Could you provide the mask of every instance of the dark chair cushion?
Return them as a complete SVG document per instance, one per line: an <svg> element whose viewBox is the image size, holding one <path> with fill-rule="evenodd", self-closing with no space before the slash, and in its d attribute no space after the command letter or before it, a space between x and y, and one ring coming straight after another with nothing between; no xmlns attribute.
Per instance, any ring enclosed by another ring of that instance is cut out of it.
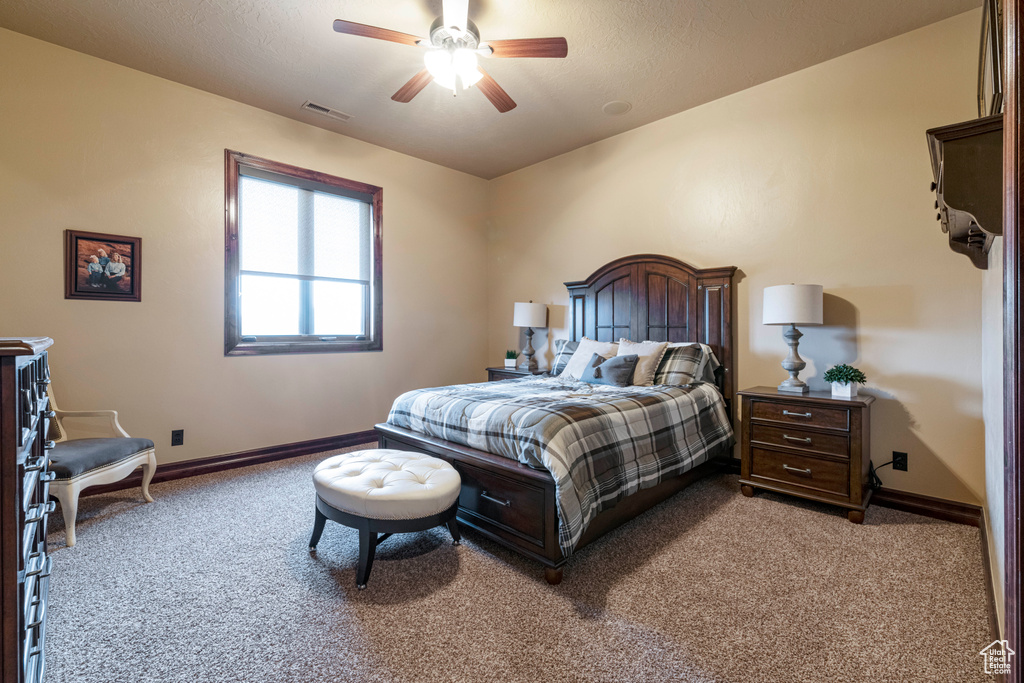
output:
<svg viewBox="0 0 1024 683"><path fill-rule="evenodd" d="M70 479L92 470L116 463L147 449L154 448L154 441L142 438L89 438L58 442L50 452L50 468L56 475L56 479Z"/></svg>

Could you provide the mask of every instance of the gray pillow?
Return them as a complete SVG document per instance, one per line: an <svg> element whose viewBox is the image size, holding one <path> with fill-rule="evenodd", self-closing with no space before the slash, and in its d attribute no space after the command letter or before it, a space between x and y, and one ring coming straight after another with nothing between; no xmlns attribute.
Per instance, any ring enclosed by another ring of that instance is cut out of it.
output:
<svg viewBox="0 0 1024 683"><path fill-rule="evenodd" d="M636 354L617 356L610 358L605 358L595 353L591 358L581 376L581 381L596 384L602 384L623 387L631 385L633 377L639 358Z"/></svg>
<svg viewBox="0 0 1024 683"><path fill-rule="evenodd" d="M551 376L557 376L564 370L570 359L579 346L579 341L555 340L555 354L550 372Z"/></svg>

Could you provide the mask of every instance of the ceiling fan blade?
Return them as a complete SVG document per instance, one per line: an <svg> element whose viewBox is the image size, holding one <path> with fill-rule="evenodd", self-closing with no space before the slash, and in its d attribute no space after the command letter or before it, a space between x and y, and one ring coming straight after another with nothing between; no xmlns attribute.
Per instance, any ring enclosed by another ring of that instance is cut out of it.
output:
<svg viewBox="0 0 1024 683"><path fill-rule="evenodd" d="M389 41L412 46L416 46L421 39L416 36L387 29L336 19L333 24L333 27L336 32L353 35Z"/></svg>
<svg viewBox="0 0 1024 683"><path fill-rule="evenodd" d="M507 93L490 75L481 68L477 67L483 76L476 85L485 96L496 108L501 113L505 113L515 108L516 104Z"/></svg>
<svg viewBox="0 0 1024 683"><path fill-rule="evenodd" d="M445 27L456 27L463 31L467 29L468 11L469 0L443 0L442 8L443 22Z"/></svg>
<svg viewBox="0 0 1024 683"><path fill-rule="evenodd" d="M568 50L567 42L564 37L551 38L515 39L506 40L486 41L486 45L493 51L491 56L499 58L566 58Z"/></svg>
<svg viewBox="0 0 1024 683"><path fill-rule="evenodd" d="M427 69L423 69L398 90L391 99L397 102L408 103L432 81L433 77Z"/></svg>

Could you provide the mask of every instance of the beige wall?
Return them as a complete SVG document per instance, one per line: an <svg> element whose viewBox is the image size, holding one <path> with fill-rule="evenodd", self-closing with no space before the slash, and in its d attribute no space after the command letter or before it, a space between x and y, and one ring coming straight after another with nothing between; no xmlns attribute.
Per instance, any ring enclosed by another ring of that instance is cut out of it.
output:
<svg viewBox="0 0 1024 683"><path fill-rule="evenodd" d="M363 430L384 419L396 394L415 387L479 379L485 362L485 239L482 229L486 181L0 29L0 249L5 267L0 268L0 335L52 335L52 362L59 402L66 408L117 408L129 433L154 438L161 463ZM224 358L223 353L223 149L229 148L384 187L384 352L378 353ZM142 303L67 301L62 296L62 232L68 228L142 237L144 283ZM169 448L169 432L184 427L185 446Z"/></svg>
<svg viewBox="0 0 1024 683"><path fill-rule="evenodd" d="M1001 633L1005 633L1004 626L1004 594L1002 584L1005 573L1004 443L1003 418L1004 399L1003 348L1003 238L999 237L994 240L989 256L989 268L983 273L981 306L982 320L982 372L985 445L986 521L996 607Z"/></svg>
<svg viewBox="0 0 1024 683"><path fill-rule="evenodd" d="M887 462L893 450L909 451L909 472L881 471L887 487L975 503L984 499L984 444L980 374L981 276L965 257L952 253L935 219L925 129L973 118L979 14L976 10L580 149L492 181L489 238L489 361L497 363L503 350L519 343L511 319L513 301L530 299L552 303L553 337L566 335L564 280L582 279L607 261L632 253L666 253L701 267L736 265L740 270L736 289L738 385L776 384L786 376L779 365L786 352L780 328L760 325L762 289L788 282L821 283L827 293L824 328L805 327L800 351L809 364L803 376L822 389L821 373L831 364L849 362L865 370L874 396L872 446L874 463ZM536 345L550 355L550 345L542 336Z"/></svg>
<svg viewBox="0 0 1024 683"><path fill-rule="evenodd" d="M972 118L978 12L970 12L488 182L9 32L0 30L0 121L0 246L8 257L1 272L0 334L46 334L56 338L52 362L65 407L117 407L131 432L155 437L163 463L361 430L384 418L394 396L411 387L480 380L485 364L499 364L504 349L521 345L511 321L512 302L531 298L552 303L552 325L565 331L565 280L582 278L609 260L631 253L666 253L700 266L737 265L737 385L774 384L783 378L781 329L759 325L763 287L792 281L822 283L826 289L826 327L805 329L801 347L814 386L828 365L850 361L866 371L875 403L872 445L875 463L885 462L893 449L910 452L910 472L882 471L886 486L969 502L984 500L981 364L981 273L948 249L933 217L925 128ZM222 356L223 153L225 147L384 186L385 348L384 353L232 358ZM62 294L62 231L68 227L143 237L145 276L142 304L66 301ZM172 428L186 429L186 446L169 448ZM536 345L549 357L550 345L542 331Z"/></svg>

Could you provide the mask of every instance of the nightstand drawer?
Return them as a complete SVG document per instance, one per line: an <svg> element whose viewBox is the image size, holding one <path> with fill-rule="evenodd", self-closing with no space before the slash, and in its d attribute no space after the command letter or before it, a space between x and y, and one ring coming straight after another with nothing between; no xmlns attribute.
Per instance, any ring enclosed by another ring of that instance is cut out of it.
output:
<svg viewBox="0 0 1024 683"><path fill-rule="evenodd" d="M764 480L845 497L849 495L850 479L849 463L751 447L751 478Z"/></svg>
<svg viewBox="0 0 1024 683"><path fill-rule="evenodd" d="M848 431L850 420L850 410L845 408L834 408L795 402L790 403L774 400L770 401L752 400L751 405L751 418L759 420L767 420L796 425L811 426Z"/></svg>
<svg viewBox="0 0 1024 683"><path fill-rule="evenodd" d="M493 370L489 369L489 381L499 381L509 379L519 379L531 376L527 373L519 372L512 370L508 371L498 370Z"/></svg>
<svg viewBox="0 0 1024 683"><path fill-rule="evenodd" d="M793 427L778 427L765 424L753 423L751 427L750 440L757 443L791 448L844 457L849 457L849 437L844 434L810 431Z"/></svg>
<svg viewBox="0 0 1024 683"><path fill-rule="evenodd" d="M540 369L530 370L524 370L519 368L487 367L488 377L488 381L498 381L510 379L517 379L543 376L547 376L548 372Z"/></svg>

